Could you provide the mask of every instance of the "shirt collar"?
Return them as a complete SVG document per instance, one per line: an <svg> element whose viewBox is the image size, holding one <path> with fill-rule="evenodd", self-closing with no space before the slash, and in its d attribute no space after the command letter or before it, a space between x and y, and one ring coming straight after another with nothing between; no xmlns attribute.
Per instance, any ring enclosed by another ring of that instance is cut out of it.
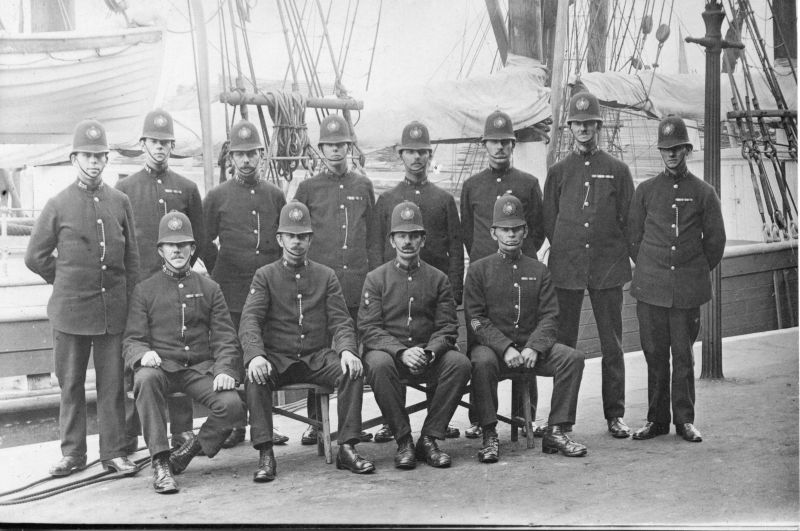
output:
<svg viewBox="0 0 800 531"><path fill-rule="evenodd" d="M175 272L170 269L164 264L162 264L162 270L165 275L176 280L182 280L188 277L191 273L191 267L186 267L183 271L179 272Z"/></svg>

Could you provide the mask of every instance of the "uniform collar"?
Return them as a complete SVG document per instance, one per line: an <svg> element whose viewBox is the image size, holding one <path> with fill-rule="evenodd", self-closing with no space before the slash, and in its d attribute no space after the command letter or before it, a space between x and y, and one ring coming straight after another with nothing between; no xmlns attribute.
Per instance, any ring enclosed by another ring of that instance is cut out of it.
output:
<svg viewBox="0 0 800 531"><path fill-rule="evenodd" d="M93 193L98 191L102 189L105 183L101 180L96 187L90 187L79 179L76 179L76 184L78 188L86 192Z"/></svg>
<svg viewBox="0 0 800 531"><path fill-rule="evenodd" d="M423 179L416 182L415 182L411 180L406 176L405 175L403 182L410 187L419 188L423 187L428 184L428 181L427 176Z"/></svg>
<svg viewBox="0 0 800 531"><path fill-rule="evenodd" d="M184 271L180 272L175 272L170 269L164 264L162 264L162 270L165 275L176 280L183 280L187 278L191 273L191 267L186 267Z"/></svg>
<svg viewBox="0 0 800 531"><path fill-rule="evenodd" d="M578 143L576 142L574 148L573 146L573 151L576 155L588 158L594 155L598 152L600 148L596 145L592 148L588 150L582 151L578 148Z"/></svg>
<svg viewBox="0 0 800 531"><path fill-rule="evenodd" d="M409 267L404 266L399 260L395 259L394 264L395 269L405 273L409 273L413 272L417 270L421 267L421 262L419 258L417 258L416 261L411 263Z"/></svg>
<svg viewBox="0 0 800 531"><path fill-rule="evenodd" d="M152 167L145 163L144 168L146 172L154 178L158 178L166 174L168 169L168 165L164 165L163 168L159 169L152 168Z"/></svg>
<svg viewBox="0 0 800 531"><path fill-rule="evenodd" d="M281 262L282 266L287 269L293 271L303 268L308 267L309 262L306 258L302 263L296 265L289 262L289 261L282 257Z"/></svg>
<svg viewBox="0 0 800 531"><path fill-rule="evenodd" d="M234 182L246 188L256 188L259 183L259 179L256 178L253 183L240 177L239 178L238 174L233 177Z"/></svg>
<svg viewBox="0 0 800 531"><path fill-rule="evenodd" d="M681 170L675 173L668 171L665 167L664 173L668 179L674 182L680 181L686 178L689 173L688 166L684 166Z"/></svg>
<svg viewBox="0 0 800 531"><path fill-rule="evenodd" d="M510 165L503 169L496 169L490 166L489 167L490 174L493 176L502 178L509 174L513 170L513 165Z"/></svg>
<svg viewBox="0 0 800 531"><path fill-rule="evenodd" d="M520 249L513 253L508 253L498 249L497 254L505 261L516 261L520 259L522 255L522 250Z"/></svg>
<svg viewBox="0 0 800 531"><path fill-rule="evenodd" d="M329 179L336 180L341 180L348 176L349 172L350 171L346 169L342 174L339 174L335 173L328 168L326 166L325 171L325 173Z"/></svg>

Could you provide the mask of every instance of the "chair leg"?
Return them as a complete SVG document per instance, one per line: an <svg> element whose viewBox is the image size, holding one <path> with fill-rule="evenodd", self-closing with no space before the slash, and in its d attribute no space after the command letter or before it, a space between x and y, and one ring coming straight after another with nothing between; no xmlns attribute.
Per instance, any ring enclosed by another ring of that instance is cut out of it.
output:
<svg viewBox="0 0 800 531"><path fill-rule="evenodd" d="M521 384L522 404L524 415L526 431L527 447L529 449L534 448L535 444L534 442L533 425L533 417L531 409L531 403L530 388L527 381L523 380Z"/></svg>
<svg viewBox="0 0 800 531"><path fill-rule="evenodd" d="M519 415L519 396L520 390L516 380L511 380L511 417L512 421L511 426L511 441L515 443L518 439L518 425L514 422L515 417Z"/></svg>
<svg viewBox="0 0 800 531"><path fill-rule="evenodd" d="M320 405L320 416L318 417L322 423L322 436L321 436L326 463L330 465L333 461L331 446L331 436L329 410L329 394L318 394Z"/></svg>
<svg viewBox="0 0 800 531"><path fill-rule="evenodd" d="M322 410L321 403L322 405L321 396L319 393L315 393L315 401L314 405L316 414L316 419L320 422L322 419ZM320 430L317 430L317 450L318 456L324 456L324 443L322 435L320 434Z"/></svg>

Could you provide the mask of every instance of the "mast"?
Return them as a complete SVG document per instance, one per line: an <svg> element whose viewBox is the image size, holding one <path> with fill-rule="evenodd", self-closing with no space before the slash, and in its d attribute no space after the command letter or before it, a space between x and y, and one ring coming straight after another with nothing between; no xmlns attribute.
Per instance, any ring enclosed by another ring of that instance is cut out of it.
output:
<svg viewBox="0 0 800 531"><path fill-rule="evenodd" d="M553 133L547 148L546 164L548 168L555 162L556 152L558 145L557 137L560 133L559 129L562 100L566 87L563 83L565 61L563 59L563 52L566 48L566 41L568 28L567 23L569 0L558 0L556 19L556 25L553 46L553 57L552 72L550 84L551 89L550 98L553 127Z"/></svg>
<svg viewBox="0 0 800 531"><path fill-rule="evenodd" d="M591 0L589 10L590 17L589 26L589 37L587 55L587 68L588 72L605 72L606 60L606 40L608 24L608 0Z"/></svg>
<svg viewBox="0 0 800 531"><path fill-rule="evenodd" d="M198 102L201 124L203 151L204 185L207 193L214 185L213 154L212 125L210 103L210 85L208 67L207 37L205 25L205 18L203 11L202 0L189 0L189 10L192 23L192 32L196 79L198 90Z"/></svg>

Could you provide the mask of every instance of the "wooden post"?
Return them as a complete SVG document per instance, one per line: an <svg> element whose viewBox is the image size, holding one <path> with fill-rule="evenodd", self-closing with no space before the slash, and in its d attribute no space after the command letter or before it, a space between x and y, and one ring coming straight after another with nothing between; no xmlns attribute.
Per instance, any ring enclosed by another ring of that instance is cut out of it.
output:
<svg viewBox="0 0 800 531"><path fill-rule="evenodd" d="M190 14L193 24L192 35L195 53L195 69L198 92L198 101L201 123L203 150L204 183L206 194L214 185L213 154L212 125L210 105L210 84L208 68L208 61L207 38L202 0L189 0Z"/></svg>
<svg viewBox="0 0 800 531"><path fill-rule="evenodd" d="M589 24L589 37L587 56L587 68L588 72L605 72L606 52L606 37L608 25L608 0L591 0L589 10L590 17Z"/></svg>
<svg viewBox="0 0 800 531"><path fill-rule="evenodd" d="M508 10L509 14L509 43L511 53L522 56L534 58L544 62L542 51L542 37L541 6L542 0L509 0Z"/></svg>
<svg viewBox="0 0 800 531"><path fill-rule="evenodd" d="M564 89L564 62L562 55L566 45L567 19L569 4L569 0L559 0L556 17L556 26L553 50L554 56L550 86L551 90L550 96L551 114L553 122L551 139L547 147L546 163L548 168L555 162L556 151L558 147L558 142L560 122L560 114L562 102L562 93Z"/></svg>
<svg viewBox="0 0 800 531"><path fill-rule="evenodd" d="M706 36L697 40L688 36L685 42L696 43L706 48L706 92L704 122L705 131L704 160L704 180L713 186L718 196L721 196L720 166L720 140L721 134L720 113L720 92L721 54L722 48L738 47L743 48L742 44L728 42L722 38L721 27L725 14L722 5L715 0L707 0L705 9L702 15L706 28ZM712 295L711 301L703 306L703 333L701 378L723 379L722 364L722 344L721 303L722 295L720 266L711 271Z"/></svg>
<svg viewBox="0 0 800 531"><path fill-rule="evenodd" d="M508 40L508 36L502 14L499 4L499 0L485 0L489 17L493 30L502 64L505 66L507 59L509 45Z"/></svg>

